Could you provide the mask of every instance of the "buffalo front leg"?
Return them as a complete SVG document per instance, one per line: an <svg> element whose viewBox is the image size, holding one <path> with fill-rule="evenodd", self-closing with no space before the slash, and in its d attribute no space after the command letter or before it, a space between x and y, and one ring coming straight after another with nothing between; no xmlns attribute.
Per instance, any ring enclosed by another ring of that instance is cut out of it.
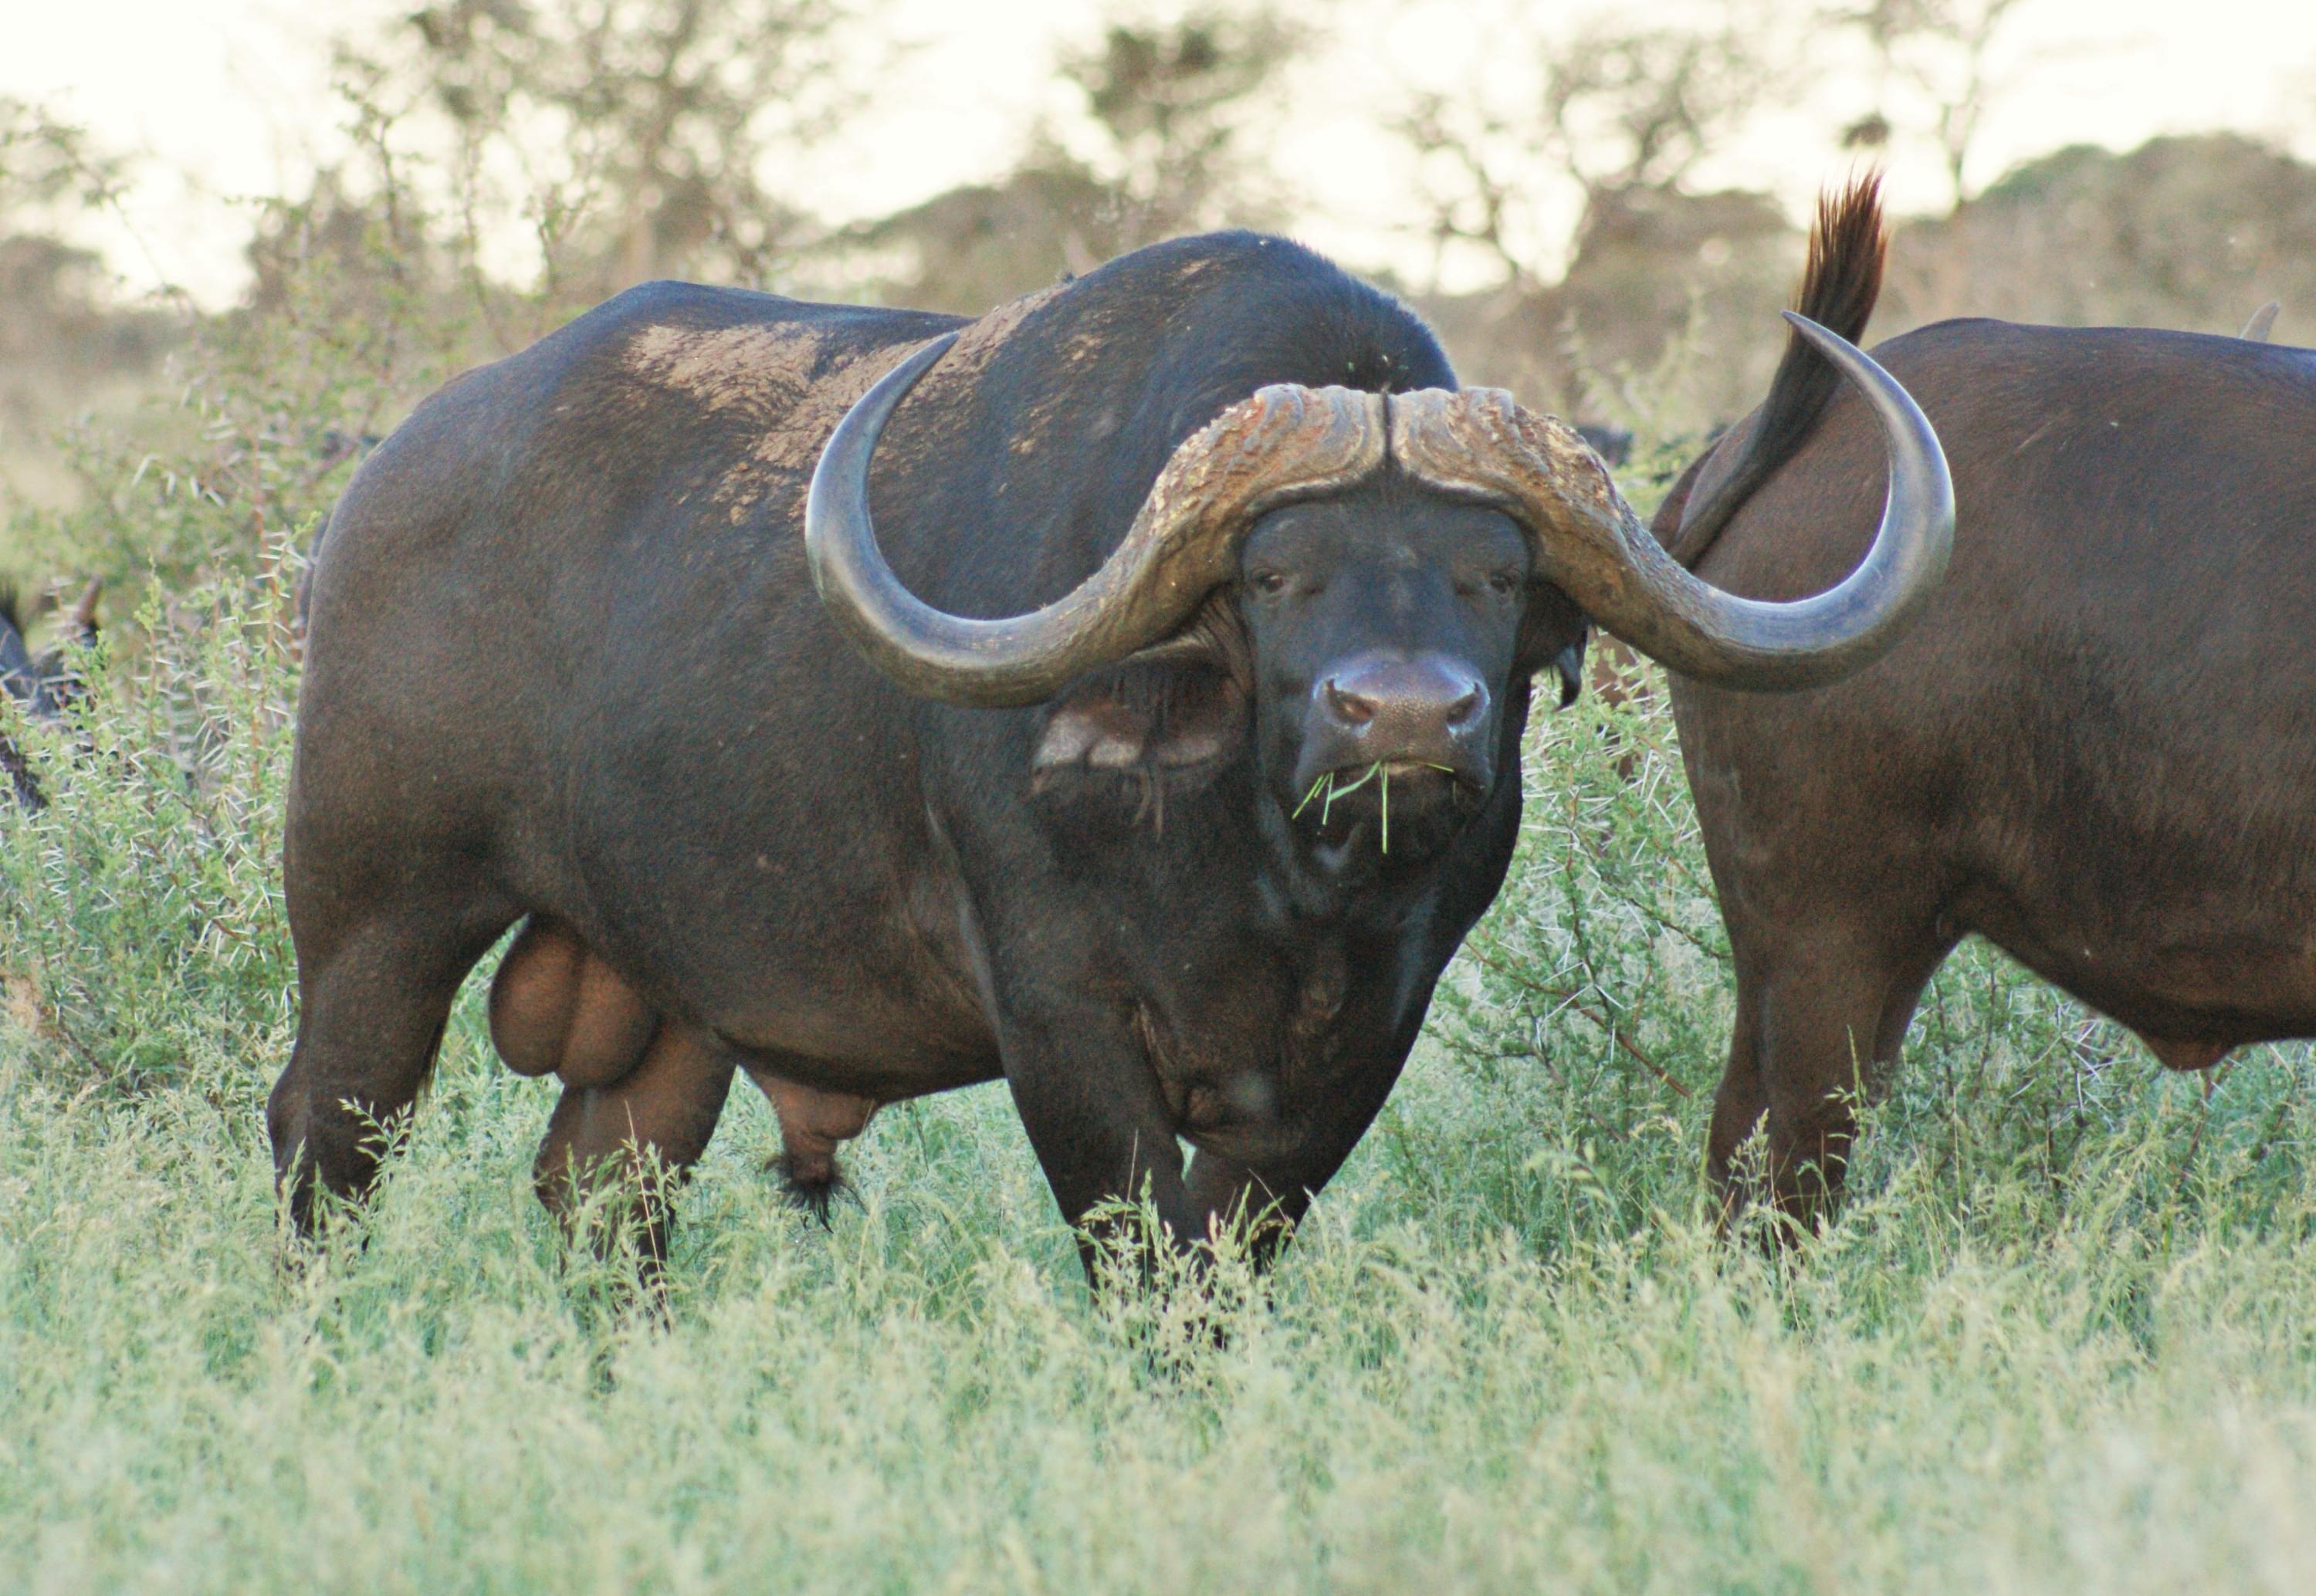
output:
<svg viewBox="0 0 2316 1596"><path fill-rule="evenodd" d="M1243 1223L1254 1265L1267 1269L1311 1205L1351 1154L1380 1111L1399 1077L1405 1049L1400 1048L1397 1058L1381 1058L1355 1071L1333 1091L1312 1095L1315 1102L1287 1149L1274 1156L1243 1161L1201 1148L1193 1156L1188 1177L1188 1199L1205 1235Z"/></svg>
<svg viewBox="0 0 2316 1596"><path fill-rule="evenodd" d="M656 1284L667 1254L673 1194L704 1152L720 1118L736 1066L730 1051L707 1033L671 1023L662 1024L632 1072L609 1086L566 1086L552 1117L534 1166L535 1185L542 1203L575 1233L592 1197L606 1198L592 1212L615 1225L623 1220L634 1223L646 1284Z"/></svg>
<svg viewBox="0 0 2316 1596"><path fill-rule="evenodd" d="M1009 1015L999 1034L1005 1074L1018 1112L1064 1217L1079 1228L1080 1255L1090 1281L1097 1282L1103 1248L1123 1241L1138 1253L1143 1278L1153 1277L1162 1249L1184 1250L1206 1234L1201 1217L1189 1201L1173 1122L1154 1073L1124 1016L1093 1005L1063 1002L1033 1014ZM1154 1210L1160 1234L1132 1236L1102 1212L1115 1205L1145 1202Z"/></svg>

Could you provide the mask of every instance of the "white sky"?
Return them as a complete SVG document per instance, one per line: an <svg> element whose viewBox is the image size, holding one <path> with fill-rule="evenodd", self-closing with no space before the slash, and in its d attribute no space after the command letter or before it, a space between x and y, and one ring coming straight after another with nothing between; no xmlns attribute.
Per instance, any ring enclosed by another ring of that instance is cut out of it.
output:
<svg viewBox="0 0 2316 1596"><path fill-rule="evenodd" d="M343 111L329 93L325 42L334 32L385 23L415 7L407 0L0 0L0 93L31 99L90 128L103 144L151 155L126 206L129 225L94 236L133 288L169 279L218 304L237 291L249 217L232 197L292 191L338 145ZM2157 133L2227 128L2268 137L2316 155L2316 0L2027 0L2000 50L2017 79L1988 119L1973 162L1979 184L2021 159L2079 140L2126 148ZM1414 219L1411 161L1381 128L1407 84L1517 95L1519 51L1506 42L1520 27L1552 31L1602 7L1599 0L1304 0L1331 41L1287 82L1294 119L1274 157L1278 175L1305 200L1296 231L1353 264L1425 270L1430 257L1400 229ZM1091 35L1096 11L1086 0L897 0L893 31L914 46L895 70L877 112L817 156L795 189L829 217L875 214L1007 168L1038 112L1068 113L1050 82L1054 41ZM1835 75L1696 175L1701 184L1772 188L1798 209L1820 183L1848 169L1828 132L1869 88ZM1935 155L1920 145L1892 153L1892 196L1899 209L1942 208L1946 184ZM1733 0L1648 0L1653 15Z"/></svg>

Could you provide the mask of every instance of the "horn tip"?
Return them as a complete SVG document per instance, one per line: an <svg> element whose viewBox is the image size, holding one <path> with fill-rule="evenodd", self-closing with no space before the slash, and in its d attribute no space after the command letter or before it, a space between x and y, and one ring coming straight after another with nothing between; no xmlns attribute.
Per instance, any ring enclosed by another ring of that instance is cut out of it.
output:
<svg viewBox="0 0 2316 1596"><path fill-rule="evenodd" d="M1797 332L1822 346L1828 340L1847 342L1831 330L1809 317L1791 309L1780 310L1781 316Z"/></svg>

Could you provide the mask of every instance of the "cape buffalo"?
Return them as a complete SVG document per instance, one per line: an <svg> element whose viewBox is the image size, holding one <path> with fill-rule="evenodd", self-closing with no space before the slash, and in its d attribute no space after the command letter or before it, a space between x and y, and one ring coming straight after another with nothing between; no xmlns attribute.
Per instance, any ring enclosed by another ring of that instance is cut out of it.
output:
<svg viewBox="0 0 2316 1596"><path fill-rule="evenodd" d="M2316 517L2316 356L2255 341L2145 329L2065 329L1962 319L1909 332L1876 351L1933 418L1951 462L1960 505L1951 573L1919 625L1880 661L1838 684L1777 698L1672 678L1679 737L1735 959L1737 1019L1710 1133L1709 1165L1729 1195L1732 1157L1766 1114L1769 1186L1786 1211L1807 1219L1838 1188L1854 1126L1854 1092L1893 1064L1924 983L1963 935L1982 934L2035 972L2139 1033L2166 1066L2202 1069L2240 1043L2316 1033L2316 584L2307 555ZM1847 568L1873 529L1878 466L1873 421L1807 347L1790 346L1765 404L1677 482L1654 526L1673 554L1723 587L1768 598L1808 591ZM1852 337L1861 337L1878 290L1884 248L1877 194L1867 183L1822 208L1802 307Z"/></svg>
<svg viewBox="0 0 2316 1596"><path fill-rule="evenodd" d="M31 653L24 636L22 617L14 593L0 590L0 690L28 716L53 723L84 688L68 650L93 643L97 636L96 607L102 586L101 580L91 580L67 620L62 637L53 648L37 657ZM38 811L45 804L40 784L17 744L0 732L0 774L5 774L14 802L24 810Z"/></svg>
<svg viewBox="0 0 2316 1596"><path fill-rule="evenodd" d="M1287 242L1236 233L1154 245L973 322L661 282L633 290L428 400L364 465L333 515L315 570L284 868L299 970L300 1031L268 1113L278 1167L304 1219L314 1179L352 1193L373 1177L379 1133L414 1101L462 977L509 925L529 917L492 990L493 1038L509 1064L565 1083L537 1166L551 1209L610 1175L681 1173L704 1149L737 1068L771 1098L797 1183L824 1198L835 1148L883 1104L1002 1077L1066 1217L1141 1196L1180 1246L1250 1207L1290 1222L1351 1148L1397 1077L1442 966L1496 890L1516 840L1531 672L1576 677L1588 616L1686 673L1737 687L1806 685L1858 667L1902 631L1941 570L1952 512L1937 441L1902 391L1853 349L1816 333L1870 399L1889 441L1890 510L1873 552L1839 588L1803 603L1762 606L1716 592L1667 560L1571 431L1491 390L1461 390L1432 335L1403 306ZM646 1267L664 1255L665 1203L646 1184Z"/></svg>

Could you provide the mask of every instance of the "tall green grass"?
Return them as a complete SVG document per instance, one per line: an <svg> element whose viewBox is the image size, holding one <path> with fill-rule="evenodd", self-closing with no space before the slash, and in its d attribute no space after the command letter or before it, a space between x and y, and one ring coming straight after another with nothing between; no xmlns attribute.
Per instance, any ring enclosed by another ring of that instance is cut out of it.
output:
<svg viewBox="0 0 2316 1596"><path fill-rule="evenodd" d="M1451 975L1406 1084L1267 1282L1225 1266L1213 1288L1221 1340L1152 1327L1148 1303L1092 1301L1002 1092L983 1089L888 1111L850 1157L860 1199L824 1234L782 1205L771 1116L743 1089L682 1206L665 1325L627 1310L619 1264L566 1259L528 1183L551 1093L495 1065L470 990L428 1100L375 1201L298 1269L283 1268L261 1102L287 1051L290 973L273 865L293 685L278 590L256 575L153 605L71 739L45 740L53 808L0 827L0 965L12 978L0 1051L0 1590L1355 1591L2306 1590L2316 1576L2316 1283L2308 1052L2261 1049L2228 1066L2210 1096L1989 953L1965 950L1937 980L1892 1097L1875 1112L1847 1211L1825 1238L1788 1255L1714 1237L1697 1153L1727 1017L1725 953L1662 711L1572 710L1536 732L1525 841L1505 894Z"/></svg>

